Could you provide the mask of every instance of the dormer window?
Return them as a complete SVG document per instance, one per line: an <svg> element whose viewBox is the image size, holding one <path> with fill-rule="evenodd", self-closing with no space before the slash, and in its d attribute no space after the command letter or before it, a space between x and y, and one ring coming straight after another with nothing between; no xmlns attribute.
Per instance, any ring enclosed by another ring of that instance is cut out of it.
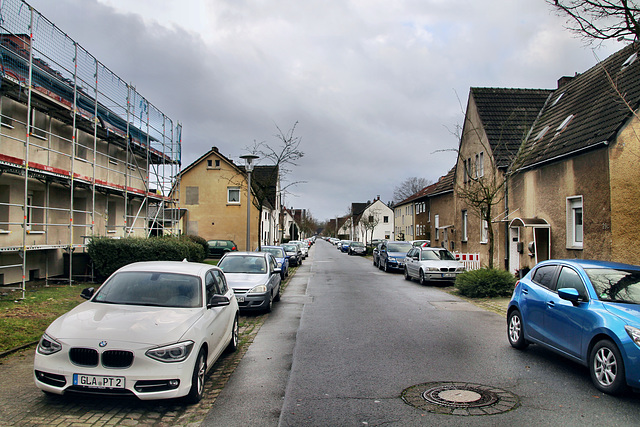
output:
<svg viewBox="0 0 640 427"><path fill-rule="evenodd" d="M633 53L623 64L621 68L622 69L623 69L631 65L637 58L637 53Z"/></svg>
<svg viewBox="0 0 640 427"><path fill-rule="evenodd" d="M556 134L557 134L563 131L568 125L574 117L574 115L569 115L569 116L565 118L563 122L560 124L556 130Z"/></svg>

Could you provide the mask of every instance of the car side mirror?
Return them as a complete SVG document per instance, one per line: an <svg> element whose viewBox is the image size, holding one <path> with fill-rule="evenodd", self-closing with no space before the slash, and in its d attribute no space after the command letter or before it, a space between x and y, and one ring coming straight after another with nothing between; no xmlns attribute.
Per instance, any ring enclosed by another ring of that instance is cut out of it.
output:
<svg viewBox="0 0 640 427"><path fill-rule="evenodd" d="M91 288L86 288L81 291L81 297L88 300L91 299L94 294L95 290L92 286Z"/></svg>
<svg viewBox="0 0 640 427"><path fill-rule="evenodd" d="M281 274L282 269L280 268L275 268L272 272L272 274Z"/></svg>
<svg viewBox="0 0 640 427"><path fill-rule="evenodd" d="M207 308L212 308L225 306L230 305L230 299L224 295L220 295L216 294L211 297L207 306Z"/></svg>
<svg viewBox="0 0 640 427"><path fill-rule="evenodd" d="M576 304L581 301L580 300L580 296L578 292L575 288L562 288L558 289L558 294L560 298L571 302L575 305Z"/></svg>

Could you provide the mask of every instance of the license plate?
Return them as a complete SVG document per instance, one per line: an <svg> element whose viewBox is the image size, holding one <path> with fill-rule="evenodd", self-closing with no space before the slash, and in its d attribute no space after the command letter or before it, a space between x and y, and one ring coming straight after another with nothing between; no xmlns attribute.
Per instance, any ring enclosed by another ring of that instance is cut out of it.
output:
<svg viewBox="0 0 640 427"><path fill-rule="evenodd" d="M243 296L236 296L236 299L238 303L244 302L245 301L245 297Z"/></svg>
<svg viewBox="0 0 640 427"><path fill-rule="evenodd" d="M114 389L125 389L125 377L102 376L98 376L78 374L73 374L73 384L76 385L93 388Z"/></svg>
<svg viewBox="0 0 640 427"><path fill-rule="evenodd" d="M444 278L454 278L455 276L455 274L451 273L443 273L442 276Z"/></svg>

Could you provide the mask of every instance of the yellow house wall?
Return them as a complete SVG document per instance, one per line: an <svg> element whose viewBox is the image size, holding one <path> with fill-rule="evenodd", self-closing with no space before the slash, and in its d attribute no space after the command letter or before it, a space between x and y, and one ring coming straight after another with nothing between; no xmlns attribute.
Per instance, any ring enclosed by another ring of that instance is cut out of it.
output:
<svg viewBox="0 0 640 427"><path fill-rule="evenodd" d="M640 215L638 207L638 200L640 200L640 145L640 120L635 116L628 125L621 131L617 140L609 149L611 185L611 234L612 238L611 253L611 260L634 264L640 264L640 246L638 242L640 238Z"/></svg>
<svg viewBox="0 0 640 427"><path fill-rule="evenodd" d="M246 250L247 183L244 174L214 153L212 153L183 174L180 183L180 205L188 210L183 220L182 230L189 234L196 234L207 240L231 240L235 242L239 250ZM254 250L258 243L258 232L259 210L251 203L251 222L250 227L251 241L249 250ZM240 204L227 204L227 189L230 185L240 187ZM187 204L187 187L198 187L198 204ZM214 166L216 160L220 160L220 168L207 167L207 160L211 160Z"/></svg>
<svg viewBox="0 0 640 427"><path fill-rule="evenodd" d="M608 159L607 149L599 149L562 161L553 163L515 175L510 179L509 190L510 220L515 217L526 218L542 218L550 224L551 251L550 257L555 258L612 260L611 243L610 201ZM567 197L583 196L583 228L584 240L582 249L571 248L567 246ZM520 266L532 268L535 263L535 258L529 256L526 248L520 256ZM527 246L528 242L533 241L533 232L531 227L521 227L521 241Z"/></svg>

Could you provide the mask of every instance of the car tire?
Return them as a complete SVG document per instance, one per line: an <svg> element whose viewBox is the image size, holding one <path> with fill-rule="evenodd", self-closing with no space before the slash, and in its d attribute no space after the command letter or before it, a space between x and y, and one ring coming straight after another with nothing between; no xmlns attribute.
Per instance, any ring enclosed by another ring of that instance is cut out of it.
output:
<svg viewBox="0 0 640 427"><path fill-rule="evenodd" d="M271 294L270 292L267 306L265 308L265 313L270 313L272 310L274 297L272 293Z"/></svg>
<svg viewBox="0 0 640 427"><path fill-rule="evenodd" d="M276 302L280 301L281 297L281 292L280 294L281 287L279 284L278 289L278 290L275 296L274 297L273 301Z"/></svg>
<svg viewBox="0 0 640 427"><path fill-rule="evenodd" d="M374 267L378 267L377 263L376 262L375 257L373 260L373 265Z"/></svg>
<svg viewBox="0 0 640 427"><path fill-rule="evenodd" d="M204 392L204 387L206 368L206 353L204 349L201 349L196 360L192 376L190 392L185 396L185 400L189 403L194 404L198 403L202 399Z"/></svg>
<svg viewBox="0 0 640 427"><path fill-rule="evenodd" d="M608 394L615 395L621 394L627 387L625 376L625 370L623 360L620 352L615 344L607 338L598 342L592 349L589 356L589 366L591 378L596 388L601 391Z"/></svg>
<svg viewBox="0 0 640 427"><path fill-rule="evenodd" d="M419 283L424 286L428 285L429 281L425 278L423 270L420 270L419 275Z"/></svg>
<svg viewBox="0 0 640 427"><path fill-rule="evenodd" d="M238 314L236 314L234 320L232 331L232 336L230 341L226 349L225 350L226 353L232 353L236 351L238 347L239 339L239 327Z"/></svg>
<svg viewBox="0 0 640 427"><path fill-rule="evenodd" d="M404 271L404 276L405 280L411 281L411 277L408 272L408 270L405 266Z"/></svg>
<svg viewBox="0 0 640 427"><path fill-rule="evenodd" d="M384 272L389 272L388 261L387 263L386 259L383 265L383 268Z"/></svg>
<svg viewBox="0 0 640 427"><path fill-rule="evenodd" d="M521 313L517 310L513 310L508 316L507 329L508 339L511 346L517 349L522 350L526 348L530 344L524 339L523 323Z"/></svg>

